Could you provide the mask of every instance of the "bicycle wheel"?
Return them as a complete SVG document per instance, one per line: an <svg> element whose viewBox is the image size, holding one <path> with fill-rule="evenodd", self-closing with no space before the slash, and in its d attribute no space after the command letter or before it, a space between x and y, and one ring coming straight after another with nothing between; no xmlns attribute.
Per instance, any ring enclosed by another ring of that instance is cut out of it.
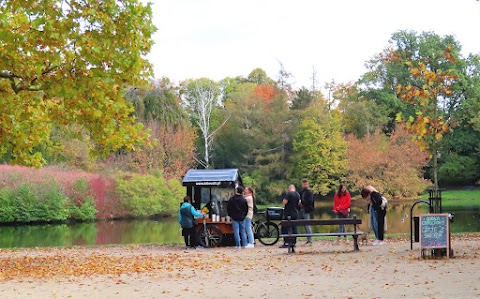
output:
<svg viewBox="0 0 480 299"><path fill-rule="evenodd" d="M269 245L273 245L277 243L279 239L279 230L278 225L272 222L269 221L260 223L256 231L256 234L259 241L263 244L269 246Z"/></svg>
<svg viewBox="0 0 480 299"><path fill-rule="evenodd" d="M200 245L206 248L211 247L215 247L220 245L222 241L223 237L223 235L219 227L215 225L209 224L207 224L205 229L202 227L198 233L198 236Z"/></svg>

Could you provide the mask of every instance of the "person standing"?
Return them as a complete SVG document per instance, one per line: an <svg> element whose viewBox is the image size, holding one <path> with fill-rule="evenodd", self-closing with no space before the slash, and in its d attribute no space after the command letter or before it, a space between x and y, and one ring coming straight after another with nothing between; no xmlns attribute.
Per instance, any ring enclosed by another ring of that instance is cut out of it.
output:
<svg viewBox="0 0 480 299"><path fill-rule="evenodd" d="M334 203L333 212L337 214L337 218L348 218L350 212L351 202L351 197L344 184L340 184L337 192L334 196ZM339 229L340 234L345 232L345 225L340 224ZM345 241L347 238L347 236L345 236ZM337 238L340 240L340 236Z"/></svg>
<svg viewBox="0 0 480 299"><path fill-rule="evenodd" d="M195 249L197 243L196 220L193 218L203 217L202 213L196 211L194 207L191 204L191 199L189 196L185 196L184 201L181 206L179 211L178 220L182 228L182 234L184 237L184 241L187 249L190 248Z"/></svg>
<svg viewBox="0 0 480 299"><path fill-rule="evenodd" d="M373 245L384 245L384 229L386 212L386 208L382 208L382 195L372 186L368 186L361 189L361 194L362 198L367 200L371 206L372 210L375 214L377 229L376 239L373 243ZM372 225L373 227L373 220Z"/></svg>
<svg viewBox="0 0 480 299"><path fill-rule="evenodd" d="M284 208L283 219L287 221L289 216L292 221L298 219L298 213L300 202L300 196L296 189L294 185L289 185L287 194L283 200ZM288 234L290 230L293 234L297 234L297 226L287 227L282 226L281 231L282 234ZM281 248L288 248L288 242L287 238L284 238L284 244L279 247ZM292 241L294 245L296 242L296 238L294 237Z"/></svg>
<svg viewBox="0 0 480 299"><path fill-rule="evenodd" d="M235 244L238 249L240 246L245 247L247 246L247 241L245 229L245 218L248 212L248 207L247 202L243 195L242 196L244 189L241 185L236 188L236 194L230 198L227 204L227 214L231 217L232 221L232 225L234 233Z"/></svg>
<svg viewBox="0 0 480 299"><path fill-rule="evenodd" d="M248 243L246 247L247 248L254 248L254 236L252 228L252 222L254 211L254 205L255 197L253 189L250 187L246 187L244 192L246 201L247 201L248 210L247 214L245 218L245 227Z"/></svg>
<svg viewBox="0 0 480 299"><path fill-rule="evenodd" d="M311 213L313 212L314 208L314 197L313 193L309 188L309 184L307 179L303 179L302 181L302 185L303 189L300 192L300 202L299 219L303 219L310 220L311 218ZM312 232L311 227L308 225L305 226L306 233L311 234ZM307 245L311 245L312 243L312 238L313 237L309 236L306 243Z"/></svg>

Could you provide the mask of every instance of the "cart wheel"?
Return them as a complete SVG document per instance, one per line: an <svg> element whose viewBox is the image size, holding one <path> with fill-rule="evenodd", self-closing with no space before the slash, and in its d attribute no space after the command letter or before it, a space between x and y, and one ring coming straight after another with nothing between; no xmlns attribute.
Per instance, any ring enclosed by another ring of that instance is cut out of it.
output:
<svg viewBox="0 0 480 299"><path fill-rule="evenodd" d="M205 230L204 227L200 228L198 236L200 245L206 248L211 247L216 247L220 245L222 241L223 237L223 235L220 229L220 228L215 225L209 224L207 224Z"/></svg>
<svg viewBox="0 0 480 299"><path fill-rule="evenodd" d="M256 231L256 235L259 241L263 244L268 246L269 245L273 245L277 243L279 239L279 230L278 225L273 222L268 221L266 222L260 223L257 230Z"/></svg>

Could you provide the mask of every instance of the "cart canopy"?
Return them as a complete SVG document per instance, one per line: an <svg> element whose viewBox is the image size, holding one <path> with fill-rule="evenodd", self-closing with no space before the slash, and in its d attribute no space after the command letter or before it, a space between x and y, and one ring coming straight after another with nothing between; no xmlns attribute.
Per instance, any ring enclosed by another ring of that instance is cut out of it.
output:
<svg viewBox="0 0 480 299"><path fill-rule="evenodd" d="M227 187L231 186L235 187L242 184L242 182L238 169L189 169L183 179L182 184L184 186L198 186Z"/></svg>

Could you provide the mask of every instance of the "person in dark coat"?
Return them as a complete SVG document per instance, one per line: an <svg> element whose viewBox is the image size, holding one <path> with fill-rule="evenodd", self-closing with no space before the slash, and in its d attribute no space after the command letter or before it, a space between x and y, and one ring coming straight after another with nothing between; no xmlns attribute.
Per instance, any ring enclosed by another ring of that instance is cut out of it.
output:
<svg viewBox="0 0 480 299"><path fill-rule="evenodd" d="M288 220L288 216L292 220L298 219L300 200L300 196L296 189L294 185L289 185L287 194L283 200L283 204L285 205L283 217L284 220ZM293 234L297 234L298 231L296 226L286 227L282 226L281 231L282 234L288 234L290 230ZM281 248L288 248L288 240L284 237L284 244L279 247ZM296 244L296 238L292 238L294 239L289 241Z"/></svg>
<svg viewBox="0 0 480 299"><path fill-rule="evenodd" d="M313 212L314 208L314 195L312 191L309 187L309 184L307 179L303 179L302 181L302 185L303 189L300 192L300 202L299 219L311 220L311 213ZM306 233L311 234L312 232L311 227L307 225L305 227ZM312 237L307 237L307 245L311 245L312 243Z"/></svg>
<svg viewBox="0 0 480 299"><path fill-rule="evenodd" d="M382 207L382 195L376 189L371 186L367 186L361 190L361 194L362 198L367 200L376 214L377 225L378 235L378 240L373 241L373 245L384 245L384 230L386 211L386 207Z"/></svg>
<svg viewBox="0 0 480 299"><path fill-rule="evenodd" d="M247 202L243 195L244 188L241 186L236 187L236 194L229 199L227 206L227 214L231 217L232 221L232 225L234 233L235 244L238 249L241 246L245 248L247 245L247 240L245 226L245 218L248 212L248 207Z"/></svg>

